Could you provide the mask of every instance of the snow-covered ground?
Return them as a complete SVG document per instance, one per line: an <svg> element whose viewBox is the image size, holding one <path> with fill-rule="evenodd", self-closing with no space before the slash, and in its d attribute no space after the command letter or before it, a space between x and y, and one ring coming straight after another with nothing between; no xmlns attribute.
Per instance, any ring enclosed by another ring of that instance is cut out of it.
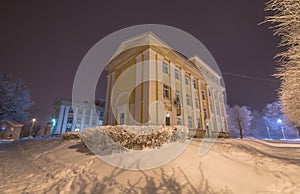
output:
<svg viewBox="0 0 300 194"><path fill-rule="evenodd" d="M142 171L133 171L116 168L105 163L78 142L73 141L63 142L58 138L46 139L19 141L7 144L0 144L0 193L117 193L233 193L273 193L300 193L300 144L293 142L247 139L218 139L211 150L204 156L198 156L200 140L194 140L180 156L166 165L154 169Z"/></svg>

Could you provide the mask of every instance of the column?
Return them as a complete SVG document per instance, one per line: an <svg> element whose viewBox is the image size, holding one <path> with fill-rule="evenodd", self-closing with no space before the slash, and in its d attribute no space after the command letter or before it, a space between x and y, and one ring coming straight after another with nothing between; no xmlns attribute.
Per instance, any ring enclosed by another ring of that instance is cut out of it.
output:
<svg viewBox="0 0 300 194"><path fill-rule="evenodd" d="M89 122L89 127L92 127L93 115L93 110L92 107L90 111Z"/></svg>
<svg viewBox="0 0 300 194"><path fill-rule="evenodd" d="M136 80L135 97L135 105L134 103L135 109L134 114L134 118L137 123L141 123L142 122L141 119L142 106L141 105L141 95L142 91L141 91L143 75L142 66L143 66L142 61L142 56L141 54L136 57Z"/></svg>
<svg viewBox="0 0 300 194"><path fill-rule="evenodd" d="M142 76L143 84L142 82L143 88L142 95L143 99L141 99L141 100L142 106L141 104L143 114L142 117L142 121L144 122L149 120L149 102L150 92L149 88L150 82L149 84L150 74L152 71L150 73L150 62L149 49L147 49L144 53L143 51L142 66L143 66L142 69L143 74Z"/></svg>
<svg viewBox="0 0 300 194"><path fill-rule="evenodd" d="M65 106L61 105L60 108L59 116L58 119L56 129L56 134L61 134L61 128L63 116L64 112Z"/></svg>
<svg viewBox="0 0 300 194"><path fill-rule="evenodd" d="M109 105L110 109L109 107L109 116L108 114L109 119L109 123L110 125L114 125L115 123L115 117L113 112L113 108L115 108L112 106L115 106L114 102L111 101L112 97L111 96L112 88L114 87L115 79L115 71L111 73L111 77L110 90L110 95L109 99L110 97L109 102L110 104Z"/></svg>
<svg viewBox="0 0 300 194"><path fill-rule="evenodd" d="M217 127L218 128L214 130L220 131L218 123L218 115L217 112L218 114L217 110L218 112L217 107L216 104L217 106L216 102L217 103L216 101L217 99L216 95L216 92L213 88L212 91L212 95L213 105L214 111L215 121L212 122L217 122L213 125Z"/></svg>
<svg viewBox="0 0 300 194"><path fill-rule="evenodd" d="M183 120L183 124L184 126L188 126L188 118L187 120L188 116L187 109L186 94L185 78L185 72L182 68L181 70L181 83L182 89L181 87L182 91L182 108L183 118L182 116Z"/></svg>
<svg viewBox="0 0 300 194"><path fill-rule="evenodd" d="M200 112L201 118L200 118L202 122L201 121L202 125L202 129L206 130L206 121L204 117L204 109L203 105L202 94L201 82L202 81L198 80L198 88L199 102L200 106L199 109L200 107Z"/></svg>
<svg viewBox="0 0 300 194"><path fill-rule="evenodd" d="M174 108L173 103L173 102L176 96L176 92L175 77L174 72L175 74L175 66L173 62L171 62L170 65L170 85L171 91L170 89L171 95L171 100L172 108L172 112L170 114L170 124L172 125L176 125L177 123L177 119L176 108Z"/></svg>
<svg viewBox="0 0 300 194"><path fill-rule="evenodd" d="M70 106L66 106L65 110L63 123L62 130L62 134L65 133L66 129L67 122L68 120L68 116L70 108Z"/></svg>
<svg viewBox="0 0 300 194"><path fill-rule="evenodd" d="M197 128L197 120L196 109L195 102L196 104L195 100L195 96L193 82L194 78L192 74L190 77L191 96L192 100L191 99L192 103L193 117L194 128Z"/></svg>
<svg viewBox="0 0 300 194"><path fill-rule="evenodd" d="M72 130L70 131L75 131L76 124L78 113L78 108L77 107L73 109L74 113L73 111L73 117Z"/></svg>
<svg viewBox="0 0 300 194"><path fill-rule="evenodd" d="M164 57L159 54L157 54L156 64L157 64L156 70L157 70L157 84L156 92L157 92L156 96L156 100L162 103L164 101L160 100L163 98L163 63ZM156 107L156 123L160 125L164 123L165 121L165 116L166 116L164 111L161 111L161 109L159 109L159 105L157 102Z"/></svg>
<svg viewBox="0 0 300 194"><path fill-rule="evenodd" d="M218 107L219 119L220 127L220 131L224 131L223 118L223 116L221 110L222 107L220 103L220 95L218 90L217 92L217 99Z"/></svg>
<svg viewBox="0 0 300 194"><path fill-rule="evenodd" d="M86 109L82 109L82 117L81 122L80 131L82 131L84 126L85 118Z"/></svg>
<svg viewBox="0 0 300 194"><path fill-rule="evenodd" d="M111 107L110 104L110 97L111 91L110 87L111 79L111 75L110 73L107 77L107 81L106 96L105 107L104 120L105 124L108 124L108 115L111 109L109 108Z"/></svg>
<svg viewBox="0 0 300 194"><path fill-rule="evenodd" d="M210 106L211 103L210 98L208 94L209 94L208 89L209 89L207 83L206 86L206 93L207 105L207 109L206 107L207 111L207 115L208 127L208 130L211 130L207 132L209 133L207 134L211 134L212 128L213 127L212 122L212 117L211 113ZM205 125L206 125L207 125L206 122ZM211 94L212 96L212 93ZM205 126L206 127L207 129L207 127Z"/></svg>

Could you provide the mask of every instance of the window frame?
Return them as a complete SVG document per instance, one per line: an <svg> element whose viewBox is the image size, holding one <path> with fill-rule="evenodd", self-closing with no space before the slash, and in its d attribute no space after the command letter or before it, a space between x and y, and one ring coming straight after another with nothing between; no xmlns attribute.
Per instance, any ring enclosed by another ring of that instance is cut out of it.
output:
<svg viewBox="0 0 300 194"><path fill-rule="evenodd" d="M168 75L169 75L169 71L170 73L169 68L169 63L168 63L164 61L163 62L163 73L164 73ZM165 70L166 70L166 71L165 72Z"/></svg>
<svg viewBox="0 0 300 194"><path fill-rule="evenodd" d="M189 94L186 94L186 101L188 106L191 106L191 98Z"/></svg>
<svg viewBox="0 0 300 194"><path fill-rule="evenodd" d="M180 80L180 73L178 69L176 68L175 67L174 74L175 80ZM176 77L176 75L177 75L177 76Z"/></svg>
<svg viewBox="0 0 300 194"><path fill-rule="evenodd" d="M185 75L185 85L186 85L190 86L190 82L189 77L188 75Z"/></svg>
<svg viewBox="0 0 300 194"><path fill-rule="evenodd" d="M163 84L163 98L170 99L171 99L171 95L170 86L166 85L168 84Z"/></svg>

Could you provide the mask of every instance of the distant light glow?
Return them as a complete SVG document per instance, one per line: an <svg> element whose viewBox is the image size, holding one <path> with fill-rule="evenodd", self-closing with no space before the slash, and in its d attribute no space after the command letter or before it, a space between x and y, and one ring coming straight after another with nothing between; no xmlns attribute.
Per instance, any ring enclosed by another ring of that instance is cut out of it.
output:
<svg viewBox="0 0 300 194"><path fill-rule="evenodd" d="M1 129L4 130L7 128L4 126L3 125Z"/></svg>
<svg viewBox="0 0 300 194"><path fill-rule="evenodd" d="M169 112L167 112L166 117L169 118L170 118L170 116Z"/></svg>
<svg viewBox="0 0 300 194"><path fill-rule="evenodd" d="M50 121L52 121L52 126L55 126L56 122L56 119L54 118Z"/></svg>
<svg viewBox="0 0 300 194"><path fill-rule="evenodd" d="M282 120L281 119L277 119L277 123L282 123Z"/></svg>
<svg viewBox="0 0 300 194"><path fill-rule="evenodd" d="M33 117L32 122L35 122L36 120L36 118L34 118Z"/></svg>

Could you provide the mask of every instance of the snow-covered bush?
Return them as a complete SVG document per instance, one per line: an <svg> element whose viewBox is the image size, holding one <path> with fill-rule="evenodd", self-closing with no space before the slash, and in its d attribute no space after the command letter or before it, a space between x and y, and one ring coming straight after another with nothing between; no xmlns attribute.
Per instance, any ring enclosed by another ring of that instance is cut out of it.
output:
<svg viewBox="0 0 300 194"><path fill-rule="evenodd" d="M171 141L183 143L185 143L188 137L189 131L189 129L187 127L183 126L175 126L175 132L171 139Z"/></svg>
<svg viewBox="0 0 300 194"><path fill-rule="evenodd" d="M61 135L63 136L61 136L63 140L80 140L80 136L79 132L66 132Z"/></svg>
<svg viewBox="0 0 300 194"><path fill-rule="evenodd" d="M90 128L84 129L81 133L81 137L84 142L90 147L94 150L93 147L97 150L101 151L105 150L111 152L114 150L136 149L140 150L145 149L153 149L159 147L164 144L171 141L175 142L176 141L183 143L186 141L188 133L188 129L184 127L180 126L173 126L175 127L167 126L163 127L149 126L125 126L117 125L115 126L103 126L94 128Z"/></svg>

